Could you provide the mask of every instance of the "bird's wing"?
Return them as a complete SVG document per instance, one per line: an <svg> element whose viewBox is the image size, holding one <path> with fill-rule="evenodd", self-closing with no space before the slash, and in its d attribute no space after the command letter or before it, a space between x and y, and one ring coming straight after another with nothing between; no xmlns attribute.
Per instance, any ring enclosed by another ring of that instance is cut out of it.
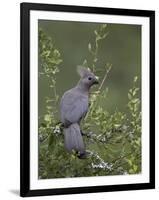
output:
<svg viewBox="0 0 159 200"><path fill-rule="evenodd" d="M61 100L60 109L61 107L61 119L64 124L67 120L68 121L72 123L78 122L86 113L88 109L88 97L86 96L81 95L75 92L66 92L63 96Z"/></svg>

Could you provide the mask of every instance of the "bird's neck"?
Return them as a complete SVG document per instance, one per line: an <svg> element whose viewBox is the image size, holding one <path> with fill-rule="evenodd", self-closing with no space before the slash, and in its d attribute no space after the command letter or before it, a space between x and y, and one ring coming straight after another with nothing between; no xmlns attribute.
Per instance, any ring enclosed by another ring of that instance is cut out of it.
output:
<svg viewBox="0 0 159 200"><path fill-rule="evenodd" d="M84 82L79 81L79 82L76 87L77 89L83 93L88 94L89 92L90 87L84 84L82 83Z"/></svg>

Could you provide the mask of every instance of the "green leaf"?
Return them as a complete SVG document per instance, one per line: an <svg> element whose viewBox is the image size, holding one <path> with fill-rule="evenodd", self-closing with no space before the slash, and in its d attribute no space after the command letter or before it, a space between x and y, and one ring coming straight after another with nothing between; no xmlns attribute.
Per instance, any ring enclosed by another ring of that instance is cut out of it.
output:
<svg viewBox="0 0 159 200"><path fill-rule="evenodd" d="M98 34L97 30L94 31L95 35L99 35Z"/></svg>
<svg viewBox="0 0 159 200"><path fill-rule="evenodd" d="M91 43L89 43L88 45L88 49L91 53L92 48L91 47Z"/></svg>
<svg viewBox="0 0 159 200"><path fill-rule="evenodd" d="M136 98L132 100L133 105L134 104L140 101L138 100L140 99Z"/></svg>
<svg viewBox="0 0 159 200"><path fill-rule="evenodd" d="M138 78L136 75L134 78L134 82L137 82Z"/></svg>
<svg viewBox="0 0 159 200"><path fill-rule="evenodd" d="M128 94L128 99L131 100L132 98L132 96L129 92Z"/></svg>
<svg viewBox="0 0 159 200"><path fill-rule="evenodd" d="M83 62L82 66L87 67L88 67L88 64L86 58Z"/></svg>
<svg viewBox="0 0 159 200"><path fill-rule="evenodd" d="M46 121L50 121L50 119L51 119L49 114L46 114L44 117L45 122Z"/></svg>
<svg viewBox="0 0 159 200"><path fill-rule="evenodd" d="M132 170L131 168L129 171L130 174L133 174L134 172L133 168Z"/></svg>
<svg viewBox="0 0 159 200"><path fill-rule="evenodd" d="M133 165L133 169L135 173L136 172L138 168L138 166L137 165Z"/></svg>

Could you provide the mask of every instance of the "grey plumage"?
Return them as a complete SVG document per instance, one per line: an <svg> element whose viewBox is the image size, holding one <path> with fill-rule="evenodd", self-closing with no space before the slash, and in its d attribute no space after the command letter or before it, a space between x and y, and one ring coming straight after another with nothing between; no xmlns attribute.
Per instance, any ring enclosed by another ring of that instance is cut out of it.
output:
<svg viewBox="0 0 159 200"><path fill-rule="evenodd" d="M75 123L71 124L68 128L65 128L64 140L65 142L65 147L69 153L70 152L73 150L77 151L76 152L80 151L81 154L84 154L85 153L85 149L83 139L81 135L81 130L80 132L79 124Z"/></svg>
<svg viewBox="0 0 159 200"><path fill-rule="evenodd" d="M97 78L96 77L90 70L83 67L78 67L78 72L81 77L81 78L77 85L73 88L65 92L61 99L60 106L61 122L63 123L64 127L64 141L66 150L71 153L72 151L73 150L77 152L78 152L80 158L83 158L86 152L82 136L80 129L80 123L81 119L85 116L88 110L88 106L89 90L92 85L98 82Z"/></svg>

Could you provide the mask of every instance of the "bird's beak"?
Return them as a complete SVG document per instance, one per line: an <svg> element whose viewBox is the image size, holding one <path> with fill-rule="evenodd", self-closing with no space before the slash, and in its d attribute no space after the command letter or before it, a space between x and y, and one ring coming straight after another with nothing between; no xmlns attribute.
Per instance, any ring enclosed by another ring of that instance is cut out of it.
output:
<svg viewBox="0 0 159 200"><path fill-rule="evenodd" d="M99 84L99 77L96 76L94 82L94 84Z"/></svg>
<svg viewBox="0 0 159 200"><path fill-rule="evenodd" d="M99 84L99 82L100 81L96 80L95 79L94 84Z"/></svg>

